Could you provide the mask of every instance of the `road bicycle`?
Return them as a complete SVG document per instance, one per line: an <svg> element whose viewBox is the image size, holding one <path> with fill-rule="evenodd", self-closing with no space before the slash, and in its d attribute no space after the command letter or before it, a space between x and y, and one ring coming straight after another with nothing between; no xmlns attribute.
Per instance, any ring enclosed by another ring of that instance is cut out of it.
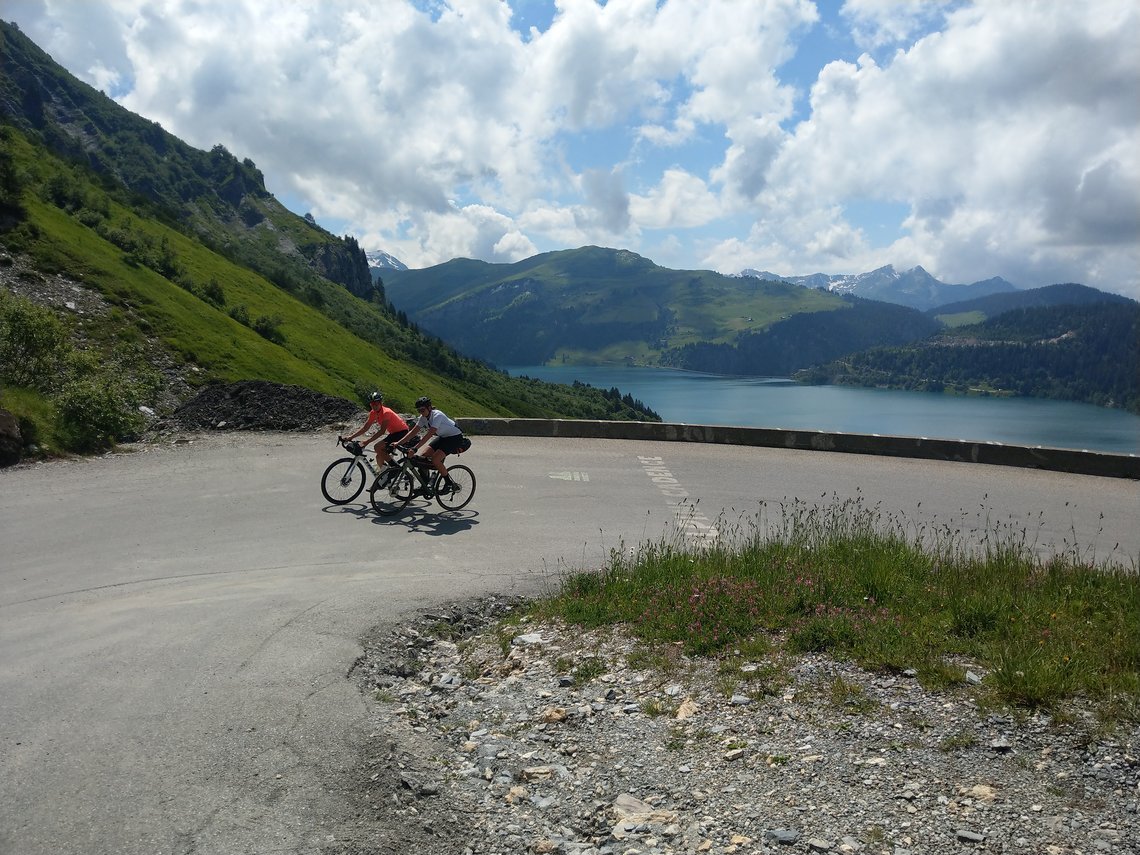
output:
<svg viewBox="0 0 1140 855"><path fill-rule="evenodd" d="M371 504L377 513L386 516L395 514L407 506L412 499L418 496L435 500L443 509L458 510L470 503L476 488L476 480L473 471L464 464L449 465L447 480L435 470L426 459L398 447L393 447L393 456L388 463L380 472L369 492Z"/></svg>
<svg viewBox="0 0 1140 855"><path fill-rule="evenodd" d="M377 478L381 473L365 452L364 448L358 442L337 437L338 444L353 456L340 458L329 465L322 476L321 489L326 500L335 505L347 504L357 498L363 490L368 480L368 473Z"/></svg>

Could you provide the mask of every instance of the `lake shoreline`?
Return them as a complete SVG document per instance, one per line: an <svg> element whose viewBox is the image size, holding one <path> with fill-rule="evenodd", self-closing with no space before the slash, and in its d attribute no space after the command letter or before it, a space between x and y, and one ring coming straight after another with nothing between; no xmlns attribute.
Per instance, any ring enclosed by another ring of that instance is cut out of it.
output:
<svg viewBox="0 0 1140 855"><path fill-rule="evenodd" d="M609 364L585 365L508 366L501 369L512 375L571 385L575 380L602 389L616 388L658 413L663 421L862 434L896 435L1131 454L1140 453L1140 416L1122 409L1077 402L999 395L989 391L969 394L852 386L803 384L786 377L743 375L717 375L683 369Z"/></svg>

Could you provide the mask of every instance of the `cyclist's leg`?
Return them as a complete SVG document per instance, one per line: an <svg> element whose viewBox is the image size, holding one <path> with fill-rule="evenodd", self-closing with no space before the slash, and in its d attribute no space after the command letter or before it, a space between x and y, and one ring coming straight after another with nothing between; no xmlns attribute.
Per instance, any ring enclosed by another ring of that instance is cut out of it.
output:
<svg viewBox="0 0 1140 855"><path fill-rule="evenodd" d="M445 484L447 480L447 470L443 463L446 453L441 449L433 447L430 457L431 462L434 468L439 474Z"/></svg>
<svg viewBox="0 0 1140 855"><path fill-rule="evenodd" d="M392 446L405 436L409 432L406 430L401 430L389 434L382 440L376 443L376 450L378 463L385 466L391 459Z"/></svg>

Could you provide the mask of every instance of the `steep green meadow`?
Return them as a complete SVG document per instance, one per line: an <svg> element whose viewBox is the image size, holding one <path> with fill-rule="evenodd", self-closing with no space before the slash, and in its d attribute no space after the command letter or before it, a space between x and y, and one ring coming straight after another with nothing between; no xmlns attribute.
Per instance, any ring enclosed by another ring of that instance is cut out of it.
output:
<svg viewBox="0 0 1140 855"><path fill-rule="evenodd" d="M88 381L102 363L109 375L146 374L157 360L196 386L209 381L269 380L358 401L366 390L383 388L391 405L408 410L417 396L425 394L456 416L509 415L513 416L650 419L655 416L604 390L567 387L514 378L460 354L397 316L378 288L367 301L283 254L274 281L240 262L241 252L223 253L204 245L170 213L77 165L59 159L15 129L0 126L0 164L4 169L0 248L6 253L3 300L35 295L52 276L100 293L111 311L76 316L54 307L75 346L60 364L74 366L76 353ZM22 390L9 378L1 401L18 416L40 423L40 436L53 435L43 413L51 413L50 397L77 374L69 368L57 378L43 377ZM285 231L266 216L250 224L236 224L238 241L252 236L269 251L277 240L294 244L311 228L315 240L332 236L289 213ZM0 314L0 338L7 334ZM15 372L0 370L0 381Z"/></svg>

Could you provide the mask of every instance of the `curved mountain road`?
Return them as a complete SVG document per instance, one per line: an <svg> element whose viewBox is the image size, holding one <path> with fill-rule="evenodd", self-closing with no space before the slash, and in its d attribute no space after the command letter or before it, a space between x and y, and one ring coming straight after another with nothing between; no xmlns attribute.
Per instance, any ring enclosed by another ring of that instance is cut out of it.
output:
<svg viewBox="0 0 1140 855"><path fill-rule="evenodd" d="M607 440L480 438L465 459L479 477L478 493L469 508L452 514L419 503L397 518L378 518L362 505L326 507L316 482L337 451L330 433L310 434L213 435L96 459L33 465L0 474L0 853L240 853L320 851L353 822L352 787L368 734L367 704L347 675L368 629L415 608L488 592L532 594L554 585L563 570L601 566L611 550L665 537L725 536L755 519L761 500L773 518L784 501L823 503L851 498L930 527L967 531L995 523L1026 530L1041 550L1078 548L1091 557L1116 559L1133 567L1140 552L1140 485L1132 481L974 465L762 448Z"/></svg>

